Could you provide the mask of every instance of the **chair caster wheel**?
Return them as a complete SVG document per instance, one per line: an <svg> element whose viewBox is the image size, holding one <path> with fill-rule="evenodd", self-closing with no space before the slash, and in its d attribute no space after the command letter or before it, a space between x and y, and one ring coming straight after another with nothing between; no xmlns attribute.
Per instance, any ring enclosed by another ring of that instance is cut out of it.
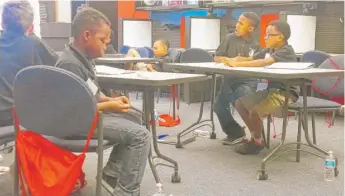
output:
<svg viewBox="0 0 345 196"><path fill-rule="evenodd" d="M261 170L260 169L257 173L257 179L260 180L267 180L268 179L268 175L265 171Z"/></svg>
<svg viewBox="0 0 345 196"><path fill-rule="evenodd" d="M181 181L181 177L178 173L174 173L171 178L171 182L174 183L180 183Z"/></svg>
<svg viewBox="0 0 345 196"><path fill-rule="evenodd" d="M183 148L182 143L176 143L175 146L177 148Z"/></svg>
<svg viewBox="0 0 345 196"><path fill-rule="evenodd" d="M216 139L216 133L214 132L213 131L210 135L210 139Z"/></svg>
<svg viewBox="0 0 345 196"><path fill-rule="evenodd" d="M339 174L339 171L337 167L334 168L334 174L336 178Z"/></svg>

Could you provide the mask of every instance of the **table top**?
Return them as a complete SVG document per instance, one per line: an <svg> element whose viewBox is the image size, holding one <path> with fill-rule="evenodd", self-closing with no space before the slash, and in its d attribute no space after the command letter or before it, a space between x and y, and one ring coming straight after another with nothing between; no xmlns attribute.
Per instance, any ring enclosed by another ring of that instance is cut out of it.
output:
<svg viewBox="0 0 345 196"><path fill-rule="evenodd" d="M119 70L118 75L114 69L111 74L99 73L98 71L97 76L100 82L105 82L123 85L149 86L155 87L168 86L173 84L177 84L193 82L203 81L207 79L207 75L195 74L176 73L158 72L134 71L124 70ZM97 71L97 65L96 68Z"/></svg>
<svg viewBox="0 0 345 196"><path fill-rule="evenodd" d="M345 55L343 54L339 54L331 53L327 53L331 56L332 56ZM302 57L303 53L297 53L296 56L298 57Z"/></svg>
<svg viewBox="0 0 345 196"><path fill-rule="evenodd" d="M284 80L303 79L311 79L316 77L333 76L344 77L344 70L326 69L313 68L296 70L296 69L292 70L288 69L276 69L261 67L231 67L225 66L221 63L210 62L212 63L168 63L163 65L164 67L178 70L187 71L193 71L199 73L212 73L224 75L231 75L245 77L250 77L268 79L280 79Z"/></svg>
<svg viewBox="0 0 345 196"><path fill-rule="evenodd" d="M102 58L95 59L95 63L98 64L102 63L107 64L111 64L128 63L136 63L140 62L147 63L154 63L158 61L158 59L154 58L149 58L131 57L100 57Z"/></svg>

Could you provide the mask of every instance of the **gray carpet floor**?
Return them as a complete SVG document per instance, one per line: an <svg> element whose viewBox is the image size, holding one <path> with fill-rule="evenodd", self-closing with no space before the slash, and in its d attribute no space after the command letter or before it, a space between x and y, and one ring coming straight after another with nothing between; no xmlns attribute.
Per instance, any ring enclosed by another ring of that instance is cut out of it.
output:
<svg viewBox="0 0 345 196"><path fill-rule="evenodd" d="M243 156L235 153L233 146L224 146L218 141L225 136L221 130L217 119L215 116L217 139L213 140L205 138L199 138L194 142L183 147L183 149L176 149L175 146L160 144L159 146L162 153L169 156L178 161L182 180L181 183L175 184L171 183L170 179L173 172L172 168L162 167L158 168L159 173L164 189L166 195L181 196L299 196L339 196L344 194L344 119L340 117L337 118L333 127L329 128L323 115L317 117L316 123L317 133L317 144L324 149L334 151L339 160L338 166L340 173L336 180L331 182L324 181L323 176L324 171L323 166L323 159L301 152L301 163L295 162L296 152L291 152L283 155L269 164L267 168L268 176L268 180L259 182L256 178L257 171L260 167L261 159L270 152L279 143L282 124L282 119L276 118L275 122L277 138L272 138L273 128L271 132L271 148L263 151L258 155ZM182 102L180 112L182 124L172 128L165 128L159 127L158 133L167 133L171 134L170 139L179 131L197 120L200 104L194 104L188 105ZM88 186L76 195L81 196L95 196L95 179L97 154L89 153L87 157L84 167L87 176ZM151 196L156 190L153 176L149 167L147 167L144 179L141 188L141 196ZM292 116L289 120L286 142L292 142L296 141L297 133L297 122ZM162 98L156 108L160 114L169 112L169 100ZM8 179L0 176L0 195L11 195L5 192L10 188ZM4 165L12 163L13 158L13 154L5 154L5 160L0 164ZM206 102L204 115L206 119L210 110L210 104ZM141 107L141 99L137 100L134 98L133 105ZM106 162L111 150L107 150L104 157ZM239 115L235 113L236 119L240 119ZM201 130L210 130L207 126ZM104 196L110 195L104 191ZM289 148L295 148L294 145Z"/></svg>

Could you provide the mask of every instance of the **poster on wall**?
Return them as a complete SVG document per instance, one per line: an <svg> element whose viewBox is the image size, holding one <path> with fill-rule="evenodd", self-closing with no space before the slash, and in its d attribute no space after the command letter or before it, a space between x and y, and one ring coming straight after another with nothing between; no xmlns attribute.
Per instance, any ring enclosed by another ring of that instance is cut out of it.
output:
<svg viewBox="0 0 345 196"><path fill-rule="evenodd" d="M132 47L152 47L152 21L150 20L123 20L122 22L123 28L122 41L122 45L124 45Z"/></svg>
<svg viewBox="0 0 345 196"><path fill-rule="evenodd" d="M316 26L316 16L291 15L287 15L287 22L289 23L291 30L291 35L289 40L289 44L293 47L296 53L304 53L311 50L315 50L315 46Z"/></svg>
<svg viewBox="0 0 345 196"><path fill-rule="evenodd" d="M199 48L207 50L216 50L220 43L220 19L218 18L191 18L190 25L190 48Z"/></svg>

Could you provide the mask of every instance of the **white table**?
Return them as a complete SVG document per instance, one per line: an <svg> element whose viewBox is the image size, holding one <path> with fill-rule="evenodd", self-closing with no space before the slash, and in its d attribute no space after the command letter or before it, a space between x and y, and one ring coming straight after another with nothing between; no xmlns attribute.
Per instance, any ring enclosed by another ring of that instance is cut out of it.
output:
<svg viewBox="0 0 345 196"><path fill-rule="evenodd" d="M97 76L100 86L107 88L120 88L125 89L128 87L134 87L138 90L143 91L144 115L146 123L146 127L150 130L150 125L149 120L154 118L154 102L154 90L159 87L172 85L176 84L203 81L207 78L205 75L189 74L159 72L157 72L128 71L126 72L119 72L122 74L113 75L98 73L97 72ZM174 168L174 172L171 179L173 183L180 182L180 178L178 164L176 161L162 154L159 150L157 141L156 126L155 121L152 121L152 127L151 127L153 139L153 145L156 156L152 157L151 151L149 157L149 163L154 175L156 182L160 184L160 180L156 170L156 166L161 165L170 167ZM153 161L154 158L159 158L173 165L161 164L154 164Z"/></svg>
<svg viewBox="0 0 345 196"><path fill-rule="evenodd" d="M304 113L303 118L304 122L308 122L307 98L306 89L306 79L311 79L319 77L330 77L328 76L344 77L344 70L322 69L314 68L299 70L275 69L263 68L265 67L257 68L250 67L244 68L245 67L238 68L225 66L219 63L171 63L167 64L164 64L165 68L169 68L174 70L186 72L201 73L211 74L213 79L211 102L211 120L213 124L213 104L215 92L215 85L216 79L215 75L218 74L230 76L259 78L264 79L275 80L283 83L286 85L285 102L283 113L283 129L280 144L268 155L262 160L261 167L258 174L258 178L262 179L262 176L267 176L266 169L266 164L275 159L270 159L279 149L288 144L284 144L286 133L287 122L288 106L288 99L290 95L290 91L289 90L291 85L300 85L302 88ZM305 123L305 138L308 145L325 155L327 155L327 151L324 150L317 146L310 140L308 130L308 123ZM181 137L180 133L177 137ZM186 130L182 132L187 132Z"/></svg>
<svg viewBox="0 0 345 196"><path fill-rule="evenodd" d="M98 64L106 64L110 66L112 66L115 64L132 63L140 63L138 62L147 63L154 63L158 61L158 59L154 58L150 58L132 57L118 57L120 58L114 57L103 57L101 58L95 59L95 63Z"/></svg>

